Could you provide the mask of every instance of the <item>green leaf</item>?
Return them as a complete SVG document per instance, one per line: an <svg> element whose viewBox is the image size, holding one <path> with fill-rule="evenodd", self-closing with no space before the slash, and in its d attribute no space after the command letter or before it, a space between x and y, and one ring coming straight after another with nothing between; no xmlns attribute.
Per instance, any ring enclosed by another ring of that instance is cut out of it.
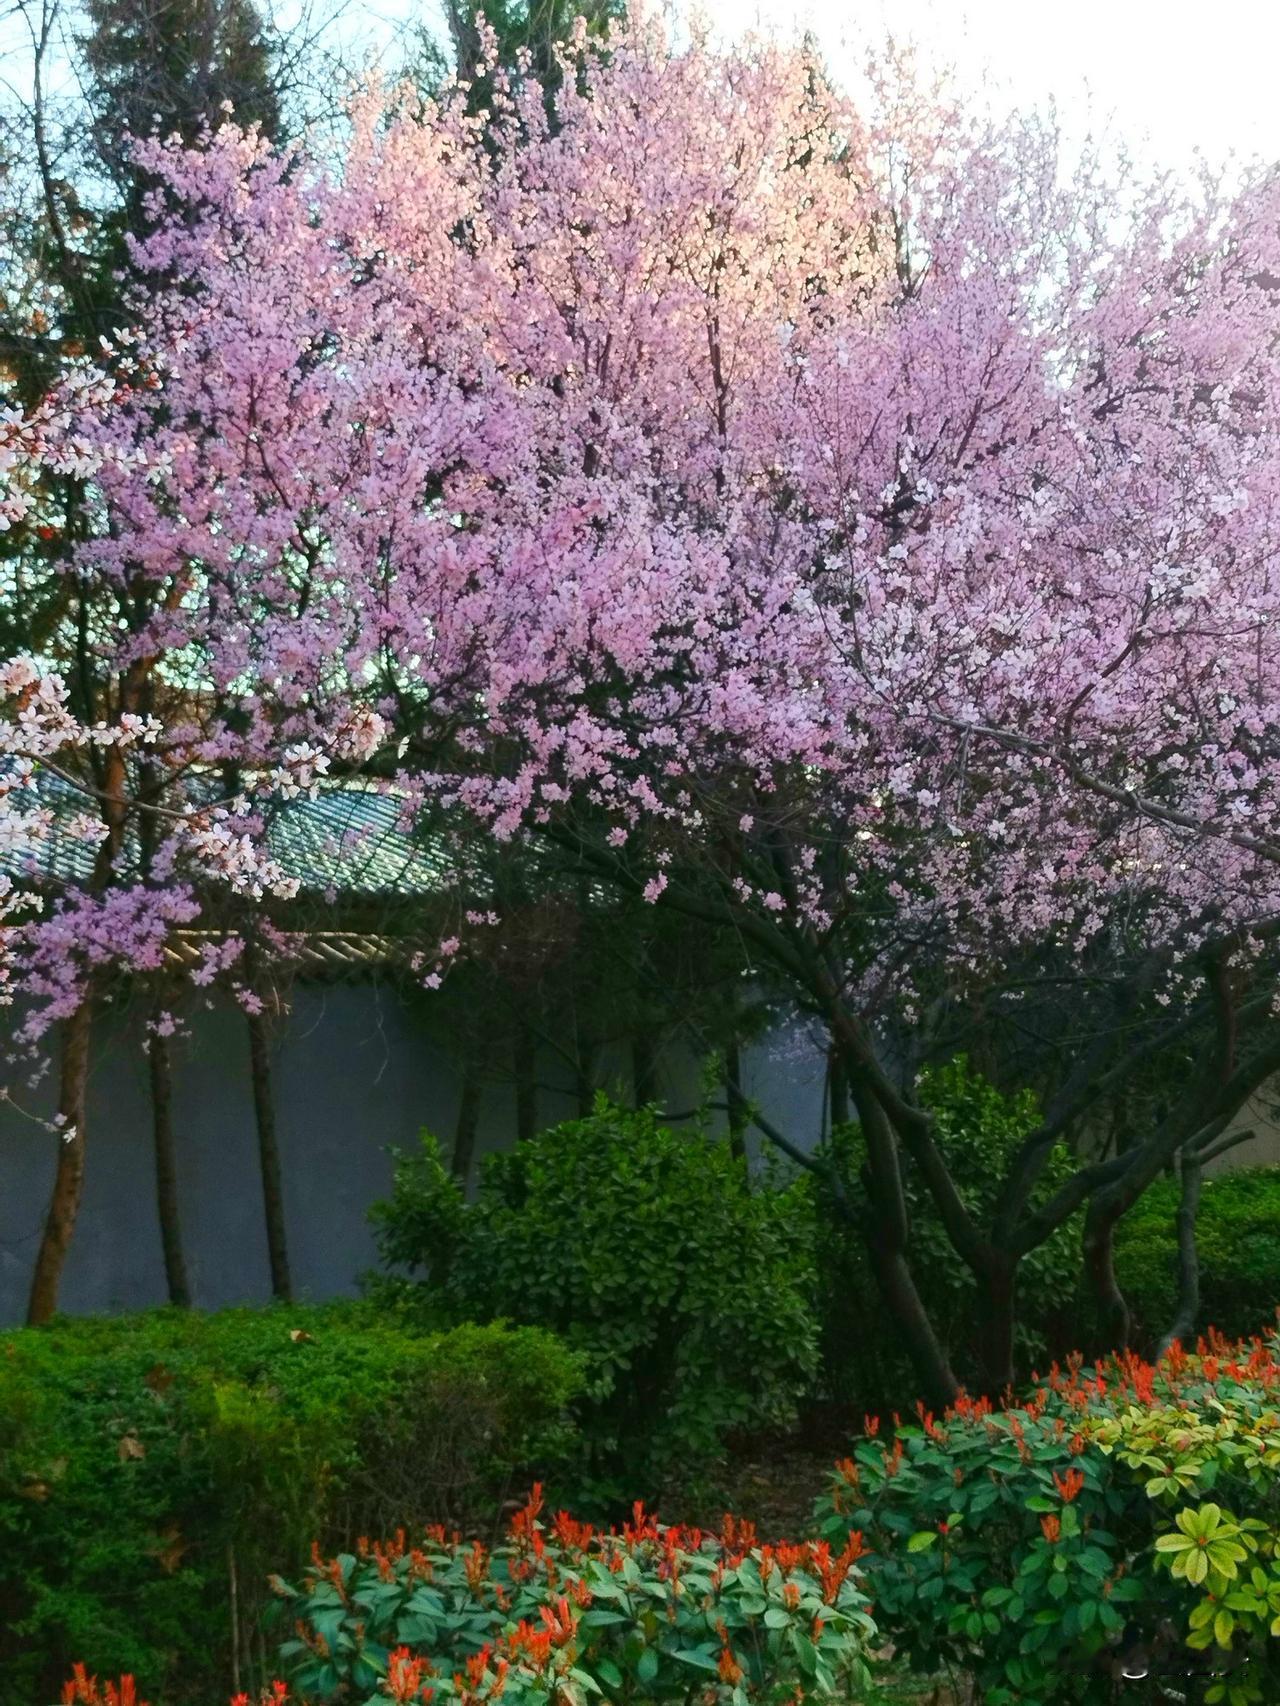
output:
<svg viewBox="0 0 1280 1706"><path fill-rule="evenodd" d="M668 1655L679 1661L714 1673L718 1672L718 1652L715 1648L698 1647L692 1648L668 1649Z"/></svg>
<svg viewBox="0 0 1280 1706"><path fill-rule="evenodd" d="M412 1613L406 1613L397 1618L394 1624L397 1642L412 1647L431 1647L435 1642L436 1632L439 1625L435 1619Z"/></svg>

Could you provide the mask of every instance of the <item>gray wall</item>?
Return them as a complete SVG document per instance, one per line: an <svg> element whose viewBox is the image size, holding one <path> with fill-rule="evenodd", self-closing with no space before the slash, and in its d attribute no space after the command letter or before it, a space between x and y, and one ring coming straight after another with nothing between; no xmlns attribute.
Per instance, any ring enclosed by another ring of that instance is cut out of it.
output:
<svg viewBox="0 0 1280 1706"><path fill-rule="evenodd" d="M448 1060L430 1037L430 1001L405 1004L391 984L299 984L276 1050L274 1080L292 1277L298 1297L322 1298L353 1292L358 1274L376 1260L365 1211L390 1185L389 1145L410 1145L424 1126L448 1138L454 1130L460 1088ZM173 1044L174 1107L183 1238L194 1301L207 1308L265 1299L270 1293L244 1015L219 998L189 1020L190 1035ZM85 1194L61 1290L61 1307L70 1313L135 1309L165 1302L166 1292L154 1197L149 1098L141 1013L111 1012L97 1025L90 1082ZM0 1106L0 1325L21 1320L56 1155L57 1138L28 1116L51 1111L49 1083L18 1106ZM800 1141L815 1141L822 1126L824 1057L796 1027L743 1059L744 1087L769 1115ZM483 1096L477 1154L511 1142L515 1115L510 1087L496 1086ZM663 1063L663 1093L672 1112L690 1108L699 1098L699 1068L694 1058L672 1054ZM538 1106L544 1123L573 1114L573 1099L544 1088ZM554 1085L554 1063L539 1062L539 1080Z"/></svg>
<svg viewBox="0 0 1280 1706"><path fill-rule="evenodd" d="M392 984L299 984L275 1051L274 1080L291 1268L296 1295L318 1299L354 1292L359 1272L376 1264L366 1211L390 1186L389 1145L410 1146L424 1126L450 1140L456 1120L460 1087L446 1054L431 1038L431 999L405 1002ZM189 1035L172 1046L182 1232L194 1301L205 1308L267 1299L270 1292L244 1014L220 997L194 1014ZM69 1313L136 1309L165 1302L166 1292L154 1196L149 1095L141 1013L111 1012L96 1028L89 1096L89 1135L84 1199L63 1281L60 1306ZM0 1325L21 1321L56 1155L57 1138L29 1115L52 1109L48 1083L14 1104L0 1103ZM780 1027L768 1043L743 1053L744 1090L802 1148L816 1143L824 1127L825 1055L817 1039L799 1023ZM1257 1134L1213 1169L1280 1160L1274 1090L1259 1098L1238 1122ZM692 1109L702 1093L700 1063L690 1054L670 1049L661 1065L663 1104L672 1113ZM514 1099L509 1085L495 1085L483 1095L476 1156L513 1141ZM576 1112L572 1094L554 1089L563 1068L554 1058L538 1061L539 1119L547 1124ZM625 1085L626 1061L605 1061L602 1079Z"/></svg>

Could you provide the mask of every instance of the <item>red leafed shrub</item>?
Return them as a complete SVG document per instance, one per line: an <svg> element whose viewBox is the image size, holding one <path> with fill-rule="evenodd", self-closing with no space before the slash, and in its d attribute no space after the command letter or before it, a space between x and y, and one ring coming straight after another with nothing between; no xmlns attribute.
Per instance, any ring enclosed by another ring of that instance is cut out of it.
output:
<svg viewBox="0 0 1280 1706"><path fill-rule="evenodd" d="M64 1683L61 1694L61 1706L148 1706L147 1702L138 1697L134 1678L129 1674L122 1675L118 1683L108 1680L100 1683L97 1677L89 1674L84 1663L77 1663L70 1678ZM231 1697L230 1706L291 1706L291 1697L286 1684L276 1680L255 1699L242 1692ZM410 1699L414 1696L391 1693L391 1699Z"/></svg>
<svg viewBox="0 0 1280 1706"><path fill-rule="evenodd" d="M1087 1370L1078 1357L1039 1380L1023 1403L999 1408L966 1399L938 1418L921 1406L910 1425L896 1418L891 1441L875 1425L837 1470L818 1510L819 1529L836 1545L851 1529L866 1539L868 1585L882 1632L923 1670L944 1666L973 1674L987 1706L1111 1701L1117 1677L1174 1672L1184 1698L1233 1706L1280 1698L1280 1362L1262 1341L1234 1345L1215 1338L1190 1355L1177 1347L1157 1366L1126 1355Z"/></svg>
<svg viewBox="0 0 1280 1706"><path fill-rule="evenodd" d="M494 1549L435 1527L414 1544L403 1535L332 1559L317 1556L300 1586L275 1583L293 1634L280 1651L303 1702L450 1701L462 1706L503 1699L505 1706L581 1706L587 1698L748 1703L776 1706L805 1694L857 1698L867 1674L862 1654L876 1632L860 1582L861 1537L843 1534L839 1543L759 1544L752 1525L726 1517L720 1534L659 1524L638 1505L623 1529L600 1532L562 1512L546 1523L541 1518L539 1487Z"/></svg>
<svg viewBox="0 0 1280 1706"><path fill-rule="evenodd" d="M498 1547L432 1527L414 1545L403 1535L328 1559L317 1549L299 1588L272 1578L291 1635L279 1650L293 1678L272 1685L257 1704L238 1693L229 1706L387 1706L487 1706L584 1706L589 1699L689 1706L793 1706L804 1697L861 1698L867 1676L864 1654L877 1636L860 1578L861 1535L843 1534L837 1547L826 1541L761 1544L751 1523L725 1517L719 1535L659 1524L637 1504L630 1523L601 1532L563 1512L543 1523L541 1488L536 1488ZM102 1691L79 1666L63 1697L68 1706L142 1706L128 1677Z"/></svg>
<svg viewBox="0 0 1280 1706"><path fill-rule="evenodd" d="M122 1675L117 1683L110 1680L100 1683L97 1677L89 1674L84 1663L76 1663L72 1675L63 1686L61 1697L62 1706L148 1706L138 1697L133 1676L128 1674Z"/></svg>

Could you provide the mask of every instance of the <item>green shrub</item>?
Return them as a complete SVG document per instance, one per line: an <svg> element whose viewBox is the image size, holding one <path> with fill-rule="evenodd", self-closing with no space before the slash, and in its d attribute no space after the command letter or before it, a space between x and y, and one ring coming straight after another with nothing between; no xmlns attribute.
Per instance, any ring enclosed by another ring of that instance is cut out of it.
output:
<svg viewBox="0 0 1280 1706"><path fill-rule="evenodd" d="M551 1328L584 1357L590 1383L586 1420L594 1482L581 1491L599 1503L682 1483L715 1461L732 1429L789 1424L814 1377L817 1359L812 1207L805 1187L751 1189L745 1165L722 1140L663 1127L651 1111L626 1112L600 1100L592 1117L565 1123L484 1162L478 1196L467 1205L428 1136L417 1152L397 1157L393 1195L373 1215L381 1252L388 1265L423 1276L422 1293L434 1306L442 1301L456 1318L506 1319Z"/></svg>
<svg viewBox="0 0 1280 1706"><path fill-rule="evenodd" d="M941 1667L972 1674L987 1706L1043 1706L1110 1701L1122 1673L1176 1676L1177 1698L1242 1705L1278 1698L1280 1664L1280 1362L1256 1344L1190 1358L1177 1349L1156 1369L1133 1357L1053 1376L1020 1407L1002 1411L966 1400L938 1421L921 1409L918 1426L899 1427L893 1440L867 1437L838 1469L818 1511L819 1529L834 1543L855 1530L869 1549L868 1582L880 1628L900 1652L925 1672Z"/></svg>
<svg viewBox="0 0 1280 1706"><path fill-rule="evenodd" d="M1256 1167L1218 1174L1204 1181L1197 1224L1201 1293L1200 1327L1212 1326L1228 1336L1248 1336L1273 1327L1280 1298L1280 1167ZM1133 1309L1138 1334L1154 1343L1168 1328L1176 1313L1177 1265L1175 1218L1179 1193L1176 1181L1165 1179L1153 1186L1118 1224L1116 1238L1116 1277Z"/></svg>
<svg viewBox="0 0 1280 1706"><path fill-rule="evenodd" d="M839 1216L823 1192L819 1192L823 1367L831 1396L860 1409L889 1407L916 1390L916 1378L892 1322L878 1304L876 1287L860 1234ZM960 1058L926 1071L919 1086L920 1099L936 1119L940 1143L962 1199L980 1225L989 1219L1009 1158L1040 1118L1031 1092L1007 1097ZM940 1222L928 1191L908 1156L903 1156L903 1176L911 1223L911 1263L922 1300L962 1383L975 1384L978 1372L974 1344L976 1289L972 1272L955 1251ZM1055 1349L1074 1344L1073 1304L1079 1286L1079 1219L1069 1222L1022 1261L1019 1269L1017 1343L1026 1370ZM856 1123L835 1128L828 1153L840 1168L856 1212L870 1213L860 1175L866 1159L861 1130ZM1039 1189L1049 1196L1072 1169L1065 1150L1051 1158Z"/></svg>
<svg viewBox="0 0 1280 1706"><path fill-rule="evenodd" d="M55 1695L73 1660L89 1655L103 1670L132 1672L142 1688L174 1703L223 1698L230 1688L233 1637L246 1680L259 1675L265 1658L253 1634L267 1568L290 1558L302 1561L314 1536L345 1544L358 1533L437 1516L471 1522L491 1520L512 1479L567 1448L564 1408L581 1383L575 1358L547 1333L492 1326L429 1334L378 1319L365 1305L233 1311L207 1316L171 1311L114 1319L64 1320L0 1338L0 1703L21 1706Z"/></svg>
<svg viewBox="0 0 1280 1706"><path fill-rule="evenodd" d="M435 1697L470 1706L500 1698L509 1706L583 1706L588 1698L625 1701L780 1706L803 1697L858 1698L867 1679L863 1654L875 1630L860 1583L857 1543L759 1546L750 1527L726 1520L723 1536L658 1525L638 1506L621 1533L598 1534L561 1512L550 1525L539 1522L540 1487L501 1543L490 1550L435 1530L411 1547L404 1539L315 1562L298 1588L276 1580L290 1636L280 1650L292 1687L303 1702L417 1700L425 1684Z"/></svg>

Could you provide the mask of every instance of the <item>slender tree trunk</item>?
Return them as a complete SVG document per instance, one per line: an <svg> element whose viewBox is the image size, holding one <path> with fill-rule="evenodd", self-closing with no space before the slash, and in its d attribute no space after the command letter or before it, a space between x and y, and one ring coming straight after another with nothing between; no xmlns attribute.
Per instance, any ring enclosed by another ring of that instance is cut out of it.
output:
<svg viewBox="0 0 1280 1706"><path fill-rule="evenodd" d="M237 1562L233 1543L228 1545L227 1555L231 1634L231 1683L233 1690L239 1693L241 1686L240 1638L241 1634Z"/></svg>
<svg viewBox="0 0 1280 1706"><path fill-rule="evenodd" d="M37 1325L48 1321L56 1311L61 1279L82 1196L85 1164L87 1087L94 1004L92 994L87 992L79 1007L63 1022L58 1107L61 1124L54 1184L32 1276L27 1315L28 1324Z"/></svg>
<svg viewBox="0 0 1280 1706"><path fill-rule="evenodd" d="M478 1129L480 1102L479 1077L469 1061L464 1068L452 1156L452 1172L465 1189L470 1177Z"/></svg>
<svg viewBox="0 0 1280 1706"><path fill-rule="evenodd" d="M833 1046L829 1052L827 1077L828 1081L829 1124L831 1129L849 1122L851 1115L848 1081L839 1051Z"/></svg>
<svg viewBox="0 0 1280 1706"><path fill-rule="evenodd" d="M923 1304L907 1258L909 1230L895 1140L879 1102L869 1093L859 1103L859 1114L867 1141L867 1160L862 1176L870 1213L860 1214L851 1204L836 1157L823 1164L789 1142L758 1110L751 1117L766 1139L800 1165L824 1177L831 1190L835 1212L851 1234L863 1240L878 1289L918 1378L920 1395L935 1409L945 1409L960 1391L948 1357ZM863 1307L862 1300L850 1300L850 1307Z"/></svg>
<svg viewBox="0 0 1280 1706"><path fill-rule="evenodd" d="M1104 1197L1094 1197L1086 1214L1083 1238L1083 1252L1085 1279L1095 1301L1098 1326L1098 1351L1103 1354L1128 1347L1132 1329L1131 1313L1116 1276L1114 1262L1114 1230L1120 1214Z"/></svg>
<svg viewBox="0 0 1280 1706"><path fill-rule="evenodd" d="M869 1259L881 1294L922 1387L921 1395L930 1406L940 1410L953 1402L960 1392L949 1359L920 1296L908 1259L909 1226L896 1139L878 1098L867 1085L853 1081L858 1113L867 1148L866 1178L872 1219L865 1231Z"/></svg>
<svg viewBox="0 0 1280 1706"><path fill-rule="evenodd" d="M904 1252L885 1239L874 1234L867 1241L871 1267L886 1308L900 1335L903 1347L921 1384L921 1396L933 1409L942 1410L954 1402L960 1391L946 1352L938 1338L921 1299Z"/></svg>
<svg viewBox="0 0 1280 1706"><path fill-rule="evenodd" d="M985 1393L996 1399L1015 1384L1015 1343L1017 1259L992 1251L986 1274L980 1276L977 1308L978 1348Z"/></svg>
<svg viewBox="0 0 1280 1706"><path fill-rule="evenodd" d="M1178 1261L1178 1292L1174 1318L1157 1347L1156 1360L1165 1354L1174 1342L1185 1342L1195 1335L1200 1306L1200 1275L1196 1232L1203 1177L1201 1160L1184 1152L1181 1161L1181 1194L1176 1218Z"/></svg>
<svg viewBox="0 0 1280 1706"><path fill-rule="evenodd" d="M272 1291L277 1299L292 1300L292 1289L288 1256L281 1163L276 1126L271 1067L269 1026L264 1013L248 1015L251 1073Z"/></svg>
<svg viewBox="0 0 1280 1706"><path fill-rule="evenodd" d="M538 1128L536 1078L536 1046L532 1029L521 1022L517 1027L514 1043L514 1077L516 1133L518 1141L528 1141L536 1135Z"/></svg>
<svg viewBox="0 0 1280 1706"><path fill-rule="evenodd" d="M728 1137L731 1153L738 1159L745 1158L745 1133L748 1120L747 1103L741 1088L741 1069L740 1048L737 1038L733 1037L727 1045L725 1057L725 1090L728 1115Z"/></svg>
<svg viewBox="0 0 1280 1706"><path fill-rule="evenodd" d="M169 1038L154 1027L149 1040L148 1056L152 1112L156 1200L169 1302L180 1307L190 1307L191 1297L183 1247L177 1181L176 1146L172 1107L172 1061ZM162 1002L156 1001L152 1020L160 1020L163 1010Z"/></svg>

